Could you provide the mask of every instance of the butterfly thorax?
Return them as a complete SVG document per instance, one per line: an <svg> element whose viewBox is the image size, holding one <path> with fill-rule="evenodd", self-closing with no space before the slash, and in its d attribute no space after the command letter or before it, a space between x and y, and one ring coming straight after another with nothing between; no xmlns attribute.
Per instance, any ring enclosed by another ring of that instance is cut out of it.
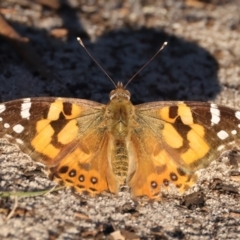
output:
<svg viewBox="0 0 240 240"><path fill-rule="evenodd" d="M131 119L134 112L134 107L130 100L130 93L124 89L122 83L118 83L117 88L110 93L110 101L107 105L106 110L106 115L105 115L107 122L108 130L110 134L112 143L111 154L112 158L110 159L112 167L114 173L117 177L120 184L124 184L128 171L129 165L129 161L127 147L127 143L129 140L129 131L130 127L129 124L129 120Z"/></svg>

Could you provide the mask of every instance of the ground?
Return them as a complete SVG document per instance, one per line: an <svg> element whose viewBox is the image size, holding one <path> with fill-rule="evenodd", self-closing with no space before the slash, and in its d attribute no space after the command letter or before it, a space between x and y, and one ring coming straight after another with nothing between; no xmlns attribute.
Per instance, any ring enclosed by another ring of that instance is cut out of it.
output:
<svg viewBox="0 0 240 240"><path fill-rule="evenodd" d="M189 0L181 1L169 0L121 1L39 0L2 0L0 4L0 100L3 102L19 98L43 96L58 96L82 98L106 103L114 86L78 43L75 37L81 37L89 51L114 80L125 83L152 57L166 40L168 45L128 86L134 104L152 101L169 100L187 100L208 101L236 108L240 107L239 84L240 69L239 65L240 47L240 0ZM116 196L106 195L95 198L75 194L69 189L63 189L35 197L0 197L0 239L9 239L128 239L237 239L240 233L239 190L239 181L238 152L223 155L206 169L200 170L198 183L186 195L164 193L161 202L141 202L132 200L127 190L123 190ZM29 192L51 188L55 185L42 173L43 167L35 163L16 148L1 142L2 153L0 159L0 191L20 191Z"/></svg>

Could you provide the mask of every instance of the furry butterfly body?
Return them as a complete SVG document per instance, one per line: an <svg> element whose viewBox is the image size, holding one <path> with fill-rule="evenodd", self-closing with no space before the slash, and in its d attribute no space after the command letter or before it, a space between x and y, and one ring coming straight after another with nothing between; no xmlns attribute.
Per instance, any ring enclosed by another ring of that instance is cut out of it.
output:
<svg viewBox="0 0 240 240"><path fill-rule="evenodd" d="M162 187L168 187L171 182L181 191L185 191L196 182L195 172L199 169L206 167L223 152L239 144L240 134L240 111L209 103L197 102L153 102L134 106L130 100L130 94L120 82L110 94L110 102L106 105L86 100L65 98L38 98L17 100L0 104L0 136L17 145L33 159L46 165L49 170L50 178L73 188L79 192L87 192L94 195L107 191L114 193L119 192L119 187L125 184L129 186L133 197L146 196L151 199L158 198Z"/></svg>

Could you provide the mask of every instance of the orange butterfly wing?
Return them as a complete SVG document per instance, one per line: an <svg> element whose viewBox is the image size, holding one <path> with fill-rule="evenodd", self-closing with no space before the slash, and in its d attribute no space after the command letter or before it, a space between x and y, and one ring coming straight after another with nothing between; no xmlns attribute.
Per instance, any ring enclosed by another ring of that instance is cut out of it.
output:
<svg viewBox="0 0 240 240"><path fill-rule="evenodd" d="M133 128L129 145L130 161L136 162L134 173L129 180L129 184L132 190L133 196L147 196L151 198L157 197L162 186L167 188L170 182L174 183L180 191L185 191L195 183L197 178L194 174L198 169L206 167L224 151L230 149L235 145L239 144L240 128L239 130L240 119L237 111L229 108L208 103L196 102L153 102L136 106L135 117L139 126ZM135 122L132 126L136 126ZM220 127L224 126L224 130Z"/></svg>
<svg viewBox="0 0 240 240"><path fill-rule="evenodd" d="M105 111L105 105L90 101L85 100L57 98L35 98L12 101L0 105L0 137L6 138L8 141L16 144L33 159L46 165L50 170L50 174L51 178L64 183L65 185L74 187L77 191L82 192L86 191L94 195L106 190L117 193L118 189L118 185L116 180L109 165L108 157L109 136L103 120L103 115ZM11 126L12 119L17 119Z"/></svg>

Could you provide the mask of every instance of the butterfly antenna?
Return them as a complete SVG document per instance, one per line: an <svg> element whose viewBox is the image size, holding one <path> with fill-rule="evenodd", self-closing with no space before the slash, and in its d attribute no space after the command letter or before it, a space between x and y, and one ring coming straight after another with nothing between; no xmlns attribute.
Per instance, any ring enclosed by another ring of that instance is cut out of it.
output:
<svg viewBox="0 0 240 240"><path fill-rule="evenodd" d="M98 66L110 80L117 89L117 86L114 82L113 80L109 75L101 66L97 61L91 54L85 46L82 41L80 37L77 37L77 39L80 44L85 50L87 53L91 58Z"/></svg>
<svg viewBox="0 0 240 240"><path fill-rule="evenodd" d="M125 89L129 83L145 68L159 53L161 51L162 51L167 44L167 42L164 42L159 50L155 53L153 57L142 66L133 76L133 77L130 78L124 87Z"/></svg>

